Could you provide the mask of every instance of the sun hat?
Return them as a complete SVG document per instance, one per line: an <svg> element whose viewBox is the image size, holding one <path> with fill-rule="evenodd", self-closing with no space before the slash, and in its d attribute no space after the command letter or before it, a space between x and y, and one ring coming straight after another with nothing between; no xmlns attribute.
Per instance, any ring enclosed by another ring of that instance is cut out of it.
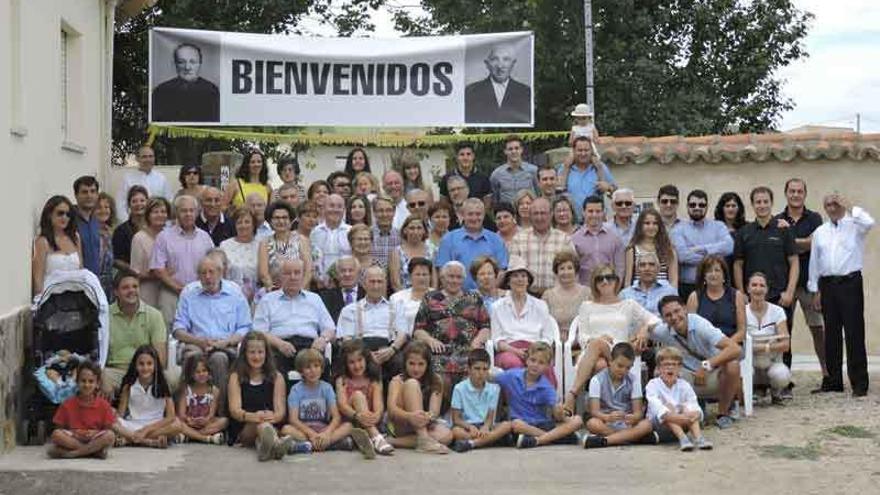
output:
<svg viewBox="0 0 880 495"><path fill-rule="evenodd" d="M593 113L588 105L584 103L581 103L576 105L576 106L570 115L574 117L593 117Z"/></svg>
<svg viewBox="0 0 880 495"><path fill-rule="evenodd" d="M521 271L525 271L529 280L529 286L531 286L534 281L534 275L528 267L524 259L518 256L511 256L508 263L508 267L500 284L500 289L509 290L509 279L512 274Z"/></svg>

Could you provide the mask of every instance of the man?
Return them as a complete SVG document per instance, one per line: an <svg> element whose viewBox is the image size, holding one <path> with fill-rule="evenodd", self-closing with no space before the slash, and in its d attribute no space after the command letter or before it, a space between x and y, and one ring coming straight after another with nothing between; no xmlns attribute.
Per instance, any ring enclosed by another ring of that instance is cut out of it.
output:
<svg viewBox="0 0 880 495"><path fill-rule="evenodd" d="M659 190L657 198L658 204L657 208L668 234L671 238L672 231L680 221L677 217L677 212L680 194L676 186L670 184L662 186Z"/></svg>
<svg viewBox="0 0 880 495"><path fill-rule="evenodd" d="M191 43L182 43L175 48L173 57L177 75L174 79L168 80L160 84L152 92L152 111L151 120L157 122L218 122L220 118L220 96L217 87L211 82L199 76L203 60L201 48Z"/></svg>
<svg viewBox="0 0 880 495"><path fill-rule="evenodd" d="M439 184L440 199L445 199L451 203L452 201L448 188L448 182L451 177L459 177L465 180L469 190L469 197L473 197L484 200L486 211L491 211L492 199L492 190L489 178L475 169L475 156L474 145L471 143L459 143L456 148L456 168L442 177Z"/></svg>
<svg viewBox="0 0 880 495"><path fill-rule="evenodd" d="M538 190L537 177L537 166L522 160L523 148L522 140L516 136L508 136L505 141L505 148L506 162L495 169L490 176L490 182L492 189L492 198L493 204L504 202L513 204L517 193L522 190L529 190L534 193Z"/></svg>
<svg viewBox="0 0 880 495"><path fill-rule="evenodd" d="M344 171L335 171L328 176L327 181L331 188L331 192L340 195L347 202L352 195L352 187L351 178Z"/></svg>
<svg viewBox="0 0 880 495"><path fill-rule="evenodd" d="M336 261L335 268L334 286L319 290L318 293L334 322L338 322L339 316L343 307L356 301L364 297L364 288L358 285L359 267L358 261L353 256L345 256Z"/></svg>
<svg viewBox="0 0 880 495"><path fill-rule="evenodd" d="M676 347L683 352L683 368L680 376L692 384L698 397L718 397L718 414L715 424L722 429L730 428L734 421L729 415L730 407L740 385L740 373L739 360L741 348L707 320L696 314L688 314L684 301L677 295L670 295L661 298L658 308L664 322L653 327L653 331L646 329L640 332L636 339L636 346L643 349L649 338L657 344Z"/></svg>
<svg viewBox="0 0 880 495"><path fill-rule="evenodd" d="M470 123L528 123L532 121L531 108L531 90L529 86L513 79L511 75L517 60L513 45L500 44L492 47L484 61L489 74L487 78L468 85L465 90L465 122Z"/></svg>
<svg viewBox="0 0 880 495"><path fill-rule="evenodd" d="M390 198L395 209L392 224L394 228L399 230L405 220L409 214L404 197L404 185L402 175L394 170L388 170L383 175L383 192Z"/></svg>
<svg viewBox="0 0 880 495"><path fill-rule="evenodd" d="M275 356L278 369L289 382L289 372L295 370L294 359L299 349L312 348L324 353L327 344L335 340L335 325L321 299L318 295L303 288L304 276L304 268L301 260L285 260L280 268L281 289L266 294L257 305L254 316L254 329L264 332ZM324 366L325 375L329 377L329 366Z"/></svg>
<svg viewBox="0 0 880 495"><path fill-rule="evenodd" d="M813 310L812 303L812 297L806 287L809 273L809 266L811 254L811 240L813 232L823 223L821 215L806 208L805 203L807 188L805 180L797 178L793 178L786 181L784 190L787 200L787 206L781 213L776 216L782 228L788 227L792 230L799 259L799 275L795 295L795 299L792 304L792 316L794 313L795 305L799 304L811 333L814 349L822 371L823 377L827 376L825 362L824 339L824 331L821 311ZM789 334L793 331L794 321L790 320L788 324Z"/></svg>
<svg viewBox="0 0 880 495"><path fill-rule="evenodd" d="M245 206L251 213L257 226L255 236L258 241L274 234L274 232L268 221L266 220L265 215L267 205L265 200L260 193L255 192L247 195L245 202Z"/></svg>
<svg viewBox="0 0 880 495"><path fill-rule="evenodd" d="M673 231L670 237L677 254L679 265L679 293L685 301L696 286L697 269L702 260L709 255L728 256L733 252L734 243L724 223L710 218L706 218L708 207L708 197L705 191L696 188L688 194L687 201L688 221L681 221Z"/></svg>
<svg viewBox="0 0 880 495"><path fill-rule="evenodd" d="M468 184L463 177L453 176L448 179L450 199L452 203L453 210L453 214L450 220L449 231L460 228L463 223L463 218L464 214L463 207L465 200L470 197ZM491 215L486 215L482 227L494 232L496 231L496 226ZM484 200L484 208L486 203Z"/></svg>
<svg viewBox="0 0 880 495"><path fill-rule="evenodd" d="M251 321L249 305L239 289L222 280L222 265L210 257L203 257L198 264L198 285L182 292L172 328L175 338L182 343L184 360L193 355L204 354L208 356L208 363L214 383L224 391L229 363L237 354L237 347L245 333L251 329Z"/></svg>
<svg viewBox="0 0 880 495"><path fill-rule="evenodd" d="M551 227L550 201L543 197L538 197L532 203L530 209L531 227L519 231L513 238L510 244L509 252L511 256L517 256L524 260L534 276L534 280L530 287L530 292L537 297L555 284L555 275L553 271L553 261L555 256L564 250L575 251L575 247L569 235L557 229Z"/></svg>
<svg viewBox="0 0 880 495"><path fill-rule="evenodd" d="M375 224L372 228L373 232L373 239L371 251L372 258L384 268L388 268L388 262L391 252L397 249L401 242L400 236L398 228L393 226L394 212L395 210L393 200L387 196L377 196L373 201L373 211Z"/></svg>
<svg viewBox="0 0 880 495"><path fill-rule="evenodd" d="M332 264L342 256L351 254L351 248L347 238L350 226L342 222L344 211L344 200L339 194L330 194L325 201L325 221L316 226L310 234L310 238L312 245L319 249L322 255L317 271L319 282L326 283L328 279L328 270Z"/></svg>
<svg viewBox="0 0 880 495"><path fill-rule="evenodd" d="M559 177L559 182L572 198L575 205L581 205L588 196L596 195L602 197L607 193L612 192L616 187L613 176L606 165L598 161L593 150L592 141L587 136L580 136L574 139L573 148L574 161L571 165L561 164L557 166L557 173ZM578 220L580 221L580 211Z"/></svg>
<svg viewBox="0 0 880 495"><path fill-rule="evenodd" d="M538 187L539 187L538 194L539 196L547 198L551 203L555 200L558 190L558 183L556 171L554 168L547 166L543 166L537 171Z"/></svg>
<svg viewBox="0 0 880 495"><path fill-rule="evenodd" d="M114 280L114 290L117 300L109 307L109 345L107 362L102 374L102 385L104 393L108 396L113 396L120 389L122 380L137 348L143 345L152 345L157 351L161 365L165 368L167 361L167 327L160 312L140 300L138 277L130 272L121 272Z"/></svg>
<svg viewBox="0 0 880 495"><path fill-rule="evenodd" d="M572 236L572 241L580 259L579 276L580 283L591 287L592 270L596 267L603 264L609 264L615 267L618 277L623 278L625 246L619 236L604 226L605 213L603 199L598 196L590 196L585 199L583 208L585 223Z"/></svg>
<svg viewBox="0 0 880 495"><path fill-rule="evenodd" d="M635 202L633 190L628 188L618 188L612 194L611 203L613 214L612 219L605 223L605 227L619 236L623 242L624 246L628 246L630 242L635 229L635 222L633 218Z"/></svg>
<svg viewBox="0 0 880 495"><path fill-rule="evenodd" d="M764 186L758 186L751 191L750 198L756 219L742 227L736 234L734 253L735 260L733 273L735 286L745 294L745 282L756 272L762 272L767 276L768 288L767 301L783 307L788 322L793 321L793 305L799 273L799 261L792 229L781 229L772 214L773 196L772 190ZM791 369L791 351L783 353L784 364ZM783 399L791 399L791 387L781 393Z"/></svg>
<svg viewBox="0 0 880 495"><path fill-rule="evenodd" d="M148 144L139 148L136 157L138 168L125 173L121 186L116 197L116 208L118 219L123 221L128 218L128 209L127 198L129 189L135 185L140 185L148 191L149 197L162 197L168 199L172 199L174 195L164 174L154 170L155 160L154 150Z"/></svg>
<svg viewBox="0 0 880 495"><path fill-rule="evenodd" d="M634 300L646 310L659 317L660 315L658 304L663 297L677 294L677 290L666 281L657 279L659 268L659 260L655 252L646 252L638 257L636 268L639 278L633 285L622 290L620 294L621 299L629 299Z"/></svg>
<svg viewBox="0 0 880 495"><path fill-rule="evenodd" d="M100 226L94 215L98 202L99 185L94 176L80 176L73 184L74 193L77 205L74 210L74 216L81 246L83 267L98 276L100 272Z"/></svg>
<svg viewBox="0 0 880 495"><path fill-rule="evenodd" d="M468 198L463 204L464 216L464 224L462 228L448 232L442 239L434 263L438 269L444 266L447 262L455 260L461 262L464 266L469 267L475 258L482 255L492 256L503 270L507 269L508 259L508 253L501 238L495 233L483 228L483 218L485 214L484 205L481 200L474 198ZM475 290L477 286L471 275L467 272L464 286L464 290Z"/></svg>
<svg viewBox="0 0 880 495"><path fill-rule="evenodd" d="M828 373L817 392L843 391L841 341L845 332L846 339L847 373L854 396L859 397L867 394L869 383L865 345L864 297L862 273L866 236L876 221L862 208L853 206L845 197L837 192L823 198L823 206L829 219L812 233L812 250L809 267L808 290L814 294L814 308L821 308L824 319L824 345L826 365Z"/></svg>
<svg viewBox="0 0 880 495"><path fill-rule="evenodd" d="M233 221L227 219L222 211L221 201L222 197L222 193L219 189L209 186L202 191L200 200L201 206L201 211L196 221L196 226L209 234L215 246L219 246L222 241L236 236L236 229Z"/></svg>
<svg viewBox="0 0 880 495"><path fill-rule="evenodd" d="M304 196L300 195L298 191L299 187L295 184L282 184L276 192L277 200L284 202L296 209L301 202Z"/></svg>
<svg viewBox="0 0 880 495"><path fill-rule="evenodd" d="M406 195L406 202L409 215L413 215L419 218L425 222L429 220L428 216L429 196L427 192L420 189L413 189L408 193Z"/></svg>

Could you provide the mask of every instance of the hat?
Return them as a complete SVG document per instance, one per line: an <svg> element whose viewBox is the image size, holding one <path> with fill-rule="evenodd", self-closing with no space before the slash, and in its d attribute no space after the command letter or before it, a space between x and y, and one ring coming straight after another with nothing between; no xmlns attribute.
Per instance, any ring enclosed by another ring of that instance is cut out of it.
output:
<svg viewBox="0 0 880 495"><path fill-rule="evenodd" d="M500 289L509 290L509 279L512 274L521 271L525 271L529 280L529 286L531 286L534 281L534 275L528 267L524 259L518 256L510 256L508 266L500 285Z"/></svg>
<svg viewBox="0 0 880 495"><path fill-rule="evenodd" d="M584 103L581 103L576 105L575 109L570 113L571 116L576 117L593 117L593 113L588 105Z"/></svg>

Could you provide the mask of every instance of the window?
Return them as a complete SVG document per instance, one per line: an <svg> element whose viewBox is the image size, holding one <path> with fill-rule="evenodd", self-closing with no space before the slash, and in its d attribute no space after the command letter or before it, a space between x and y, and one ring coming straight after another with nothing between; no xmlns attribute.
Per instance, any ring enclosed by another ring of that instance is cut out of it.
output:
<svg viewBox="0 0 880 495"><path fill-rule="evenodd" d="M84 64L82 35L69 24L62 20L59 33L58 76L59 92L58 99L59 111L58 115L61 134L61 145L63 149L78 153L84 153L83 139L85 131L83 123L85 114L84 99Z"/></svg>
<svg viewBox="0 0 880 495"><path fill-rule="evenodd" d="M69 141L69 114L70 76L69 72L70 48L69 33L63 29L60 32L60 72L59 77L61 89L60 99L61 109L60 107L62 139L64 141Z"/></svg>

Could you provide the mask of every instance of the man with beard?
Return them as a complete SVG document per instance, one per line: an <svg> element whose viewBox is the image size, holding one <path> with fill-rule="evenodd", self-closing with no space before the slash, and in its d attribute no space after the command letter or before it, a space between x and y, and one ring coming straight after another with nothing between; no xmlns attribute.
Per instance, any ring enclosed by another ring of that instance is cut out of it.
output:
<svg viewBox="0 0 880 495"><path fill-rule="evenodd" d="M696 189L687 194L687 208L689 220L681 221L671 234L671 240L677 253L679 264L679 294L685 300L695 288L696 282L697 267L706 256L710 255L729 256L733 251L733 240L730 236L724 223L716 220L706 218L708 207L708 198L706 192L702 190Z"/></svg>

